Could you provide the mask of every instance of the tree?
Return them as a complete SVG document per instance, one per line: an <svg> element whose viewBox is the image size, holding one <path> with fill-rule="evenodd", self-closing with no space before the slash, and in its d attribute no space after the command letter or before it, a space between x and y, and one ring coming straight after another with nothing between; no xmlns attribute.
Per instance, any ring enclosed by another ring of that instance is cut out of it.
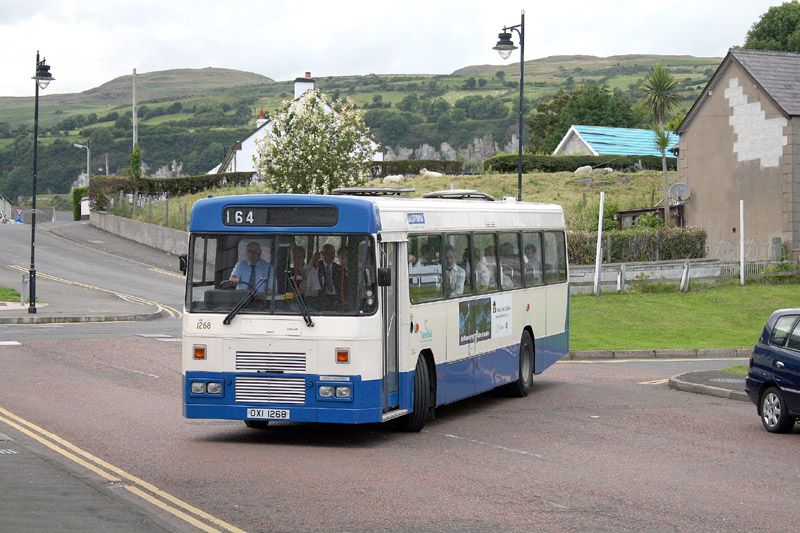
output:
<svg viewBox="0 0 800 533"><path fill-rule="evenodd" d="M640 86L644 97L642 104L652 116L655 122L652 128L656 134L655 147L661 152L662 158L664 198L663 203L665 225L669 226L671 220L670 215L668 175L666 157L666 151L669 147L669 137L663 130L663 123L674 107L681 101L677 93L678 83L666 67L662 65L655 65Z"/></svg>
<svg viewBox="0 0 800 533"><path fill-rule="evenodd" d="M770 7L751 28L747 34L743 48L761 50L771 50L789 52L800 52L800 3L796 0L790 2L786 2L779 6Z"/></svg>
<svg viewBox="0 0 800 533"><path fill-rule="evenodd" d="M536 115L527 120L530 133L530 149L536 153L552 153L572 125L620 127L635 127L641 125L642 121L631 104L618 93L610 91L606 85L583 86L571 91L561 89L552 96L541 99L536 108Z"/></svg>
<svg viewBox="0 0 800 533"><path fill-rule="evenodd" d="M266 136L256 142L257 153L254 159L257 172L264 176L268 188L276 192L329 194L334 188L345 186L356 186L364 183L374 154L366 125L350 100L334 102L335 111L325 103L323 95L316 89L305 92L298 101L284 103L277 117L271 122Z"/></svg>

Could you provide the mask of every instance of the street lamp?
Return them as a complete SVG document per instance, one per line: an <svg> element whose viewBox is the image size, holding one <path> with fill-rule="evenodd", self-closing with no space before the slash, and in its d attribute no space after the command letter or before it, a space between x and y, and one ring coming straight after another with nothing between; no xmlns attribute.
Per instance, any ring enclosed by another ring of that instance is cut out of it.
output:
<svg viewBox="0 0 800 533"><path fill-rule="evenodd" d="M509 30L516 31L519 37L520 61L520 88L519 111L518 152L518 201L522 201L522 175L523 125L524 79L524 63L525 13L523 9L521 12L521 23L517 25L507 27L503 26L503 31L498 35L499 39L497 45L493 47L500 55L503 59L507 59L510 55L512 51L517 49L512 40L512 35Z"/></svg>
<svg viewBox="0 0 800 533"><path fill-rule="evenodd" d="M88 145L83 145L75 143L73 146L76 148L82 149L86 149L87 151L87 185L90 179L90 149Z"/></svg>
<svg viewBox="0 0 800 533"><path fill-rule="evenodd" d="M35 76L31 78L36 81L35 90L34 144L33 153L32 207L31 216L31 263L29 273L30 290L29 297L29 314L36 314L36 302L35 287L36 276L35 263L35 236L36 214L37 159L38 153L38 125L39 103L39 89L44 90L54 78L49 72L50 68L45 62L44 57L40 62L39 53L37 50L36 61L36 69Z"/></svg>

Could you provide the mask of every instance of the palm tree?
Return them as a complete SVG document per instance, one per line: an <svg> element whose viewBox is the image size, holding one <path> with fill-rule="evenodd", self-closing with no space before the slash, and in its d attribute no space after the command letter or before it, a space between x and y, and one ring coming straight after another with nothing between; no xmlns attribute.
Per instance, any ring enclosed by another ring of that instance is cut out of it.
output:
<svg viewBox="0 0 800 533"><path fill-rule="evenodd" d="M656 123L653 128L656 135L655 146L661 153L662 159L664 195L663 205L665 226L669 226L670 220L669 199L668 201L669 188L666 158L666 151L669 147L670 136L663 130L663 122L681 99L677 93L678 83L666 67L657 64L650 72L641 85L641 90L644 95L643 106L653 117Z"/></svg>

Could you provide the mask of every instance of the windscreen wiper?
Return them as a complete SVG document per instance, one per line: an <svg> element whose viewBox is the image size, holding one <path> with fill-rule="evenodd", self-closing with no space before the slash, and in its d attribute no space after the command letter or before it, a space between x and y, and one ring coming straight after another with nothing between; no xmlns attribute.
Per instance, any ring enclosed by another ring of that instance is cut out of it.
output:
<svg viewBox="0 0 800 533"><path fill-rule="evenodd" d="M223 322L224 325L228 325L236 314L243 308L250 303L257 293L260 285L265 282L267 278L265 277L259 279L257 283L253 286L243 298L228 314L224 319Z"/></svg>
<svg viewBox="0 0 800 533"><path fill-rule="evenodd" d="M300 308L304 319L307 326L314 327L314 324L311 318L310 313L304 298L300 291L293 274L292 270L287 270L286 272L288 280L293 290L293 292Z"/></svg>

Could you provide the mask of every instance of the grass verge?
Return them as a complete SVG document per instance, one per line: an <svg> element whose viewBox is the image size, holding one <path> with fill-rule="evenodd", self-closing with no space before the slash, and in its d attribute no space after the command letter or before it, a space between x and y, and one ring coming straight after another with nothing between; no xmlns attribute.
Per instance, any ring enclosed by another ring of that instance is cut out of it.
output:
<svg viewBox="0 0 800 533"><path fill-rule="evenodd" d="M633 292L592 295L573 295L570 300L570 350L675 349L730 348L746 348L754 345L768 318L775 309L797 306L800 299L800 284L767 285L753 284L742 286L730 284L701 286L687 293L676 292L645 294Z"/></svg>
<svg viewBox="0 0 800 533"><path fill-rule="evenodd" d="M20 302L20 293L13 289L4 287L0 287L0 301L13 301Z"/></svg>
<svg viewBox="0 0 800 533"><path fill-rule="evenodd" d="M746 376L748 374L749 368L747 365L737 365L727 368L721 370L721 371L738 375L742 375Z"/></svg>

